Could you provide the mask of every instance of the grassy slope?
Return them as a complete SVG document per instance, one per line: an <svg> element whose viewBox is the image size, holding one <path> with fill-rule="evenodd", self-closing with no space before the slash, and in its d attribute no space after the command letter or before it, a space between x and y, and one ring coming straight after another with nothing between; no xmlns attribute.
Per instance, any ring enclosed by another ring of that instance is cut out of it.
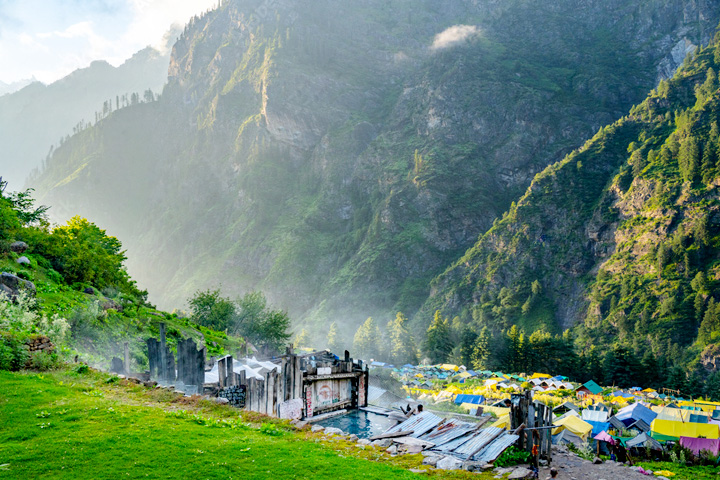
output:
<svg viewBox="0 0 720 480"><path fill-rule="evenodd" d="M258 429L259 417L239 416L237 410L201 401L183 402L184 398L160 389L150 390L98 373L80 374L67 370L41 374L0 372L0 478L189 478L319 478L350 479L415 478L407 469L420 467L422 456L415 455L393 458L375 448L362 449L342 439L325 440L319 435L304 431L296 431L285 422L267 419ZM490 478L489 474L477 475L466 472L439 472L429 472L437 478Z"/></svg>

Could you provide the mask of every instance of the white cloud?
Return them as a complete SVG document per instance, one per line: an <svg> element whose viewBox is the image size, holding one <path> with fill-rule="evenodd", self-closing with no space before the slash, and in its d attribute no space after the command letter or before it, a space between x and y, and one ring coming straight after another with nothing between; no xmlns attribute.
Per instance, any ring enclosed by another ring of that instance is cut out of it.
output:
<svg viewBox="0 0 720 480"><path fill-rule="evenodd" d="M448 28L435 36L431 49L438 50L452 47L465 42L481 33L477 26L471 25L455 25Z"/></svg>
<svg viewBox="0 0 720 480"><path fill-rule="evenodd" d="M201 14L217 5L217 0L119 0L114 2L83 0L1 0L0 5L0 24L3 28L0 38L0 81L10 82L33 76L46 83L54 81L70 73L76 69L86 67L92 60L105 60L117 66L136 52L149 45L157 47L164 46L164 36L173 24L185 25L192 16Z"/></svg>

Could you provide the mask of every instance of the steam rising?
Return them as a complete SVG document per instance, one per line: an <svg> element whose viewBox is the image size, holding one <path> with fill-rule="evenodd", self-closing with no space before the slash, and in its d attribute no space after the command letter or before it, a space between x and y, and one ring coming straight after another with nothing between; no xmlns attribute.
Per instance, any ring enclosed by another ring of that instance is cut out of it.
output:
<svg viewBox="0 0 720 480"><path fill-rule="evenodd" d="M466 42L473 37L479 35L480 31L477 26L471 25L455 25L448 28L435 36L431 49L434 50L446 49Z"/></svg>

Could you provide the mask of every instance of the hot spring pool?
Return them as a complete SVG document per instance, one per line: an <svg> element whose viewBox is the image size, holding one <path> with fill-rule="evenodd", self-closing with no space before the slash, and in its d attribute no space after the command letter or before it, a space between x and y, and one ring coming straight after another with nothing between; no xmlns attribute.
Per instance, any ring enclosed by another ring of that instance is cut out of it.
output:
<svg viewBox="0 0 720 480"><path fill-rule="evenodd" d="M325 427L333 427L338 428L349 434L354 434L361 438L367 438L381 434L396 423L396 422L383 415L359 410L354 410L342 415L329 418L325 420L313 423L315 425L319 425Z"/></svg>

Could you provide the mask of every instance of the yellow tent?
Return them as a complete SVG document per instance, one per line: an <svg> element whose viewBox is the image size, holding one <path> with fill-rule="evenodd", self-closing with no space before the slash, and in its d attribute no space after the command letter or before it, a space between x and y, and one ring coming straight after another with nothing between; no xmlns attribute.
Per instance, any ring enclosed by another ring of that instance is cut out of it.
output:
<svg viewBox="0 0 720 480"><path fill-rule="evenodd" d="M463 372L457 375L461 378L467 378L472 376L470 374L466 372Z"/></svg>
<svg viewBox="0 0 720 480"><path fill-rule="evenodd" d="M449 392L452 394L461 394L463 393L462 390L454 386L450 386L444 390L447 392Z"/></svg>
<svg viewBox="0 0 720 480"><path fill-rule="evenodd" d="M566 429L578 436L584 440L592 431L592 425L575 416L569 416L553 423L557 427L551 431L553 435L557 434L564 429Z"/></svg>
<svg viewBox="0 0 720 480"><path fill-rule="evenodd" d="M665 436L678 438L681 436L696 438L701 438L716 439L720 438L720 430L716 424L692 423L658 419L656 418L651 425L651 432Z"/></svg>
<svg viewBox="0 0 720 480"><path fill-rule="evenodd" d="M510 408L503 407L483 406L482 407L484 412L492 413L494 414L499 418L510 413Z"/></svg>
<svg viewBox="0 0 720 480"><path fill-rule="evenodd" d="M641 391L644 393L649 393L656 392L656 390L649 388L647 388Z"/></svg>
<svg viewBox="0 0 720 480"><path fill-rule="evenodd" d="M495 422L490 426L498 428L503 428L507 429L510 428L510 417L509 413L501 417Z"/></svg>
<svg viewBox="0 0 720 480"><path fill-rule="evenodd" d="M458 371L459 369L460 368L456 365L450 364L444 364L440 367L446 370Z"/></svg>
<svg viewBox="0 0 720 480"><path fill-rule="evenodd" d="M552 376L548 374L540 373L535 373L529 378L532 379L541 379L545 378L549 379L553 377Z"/></svg>

